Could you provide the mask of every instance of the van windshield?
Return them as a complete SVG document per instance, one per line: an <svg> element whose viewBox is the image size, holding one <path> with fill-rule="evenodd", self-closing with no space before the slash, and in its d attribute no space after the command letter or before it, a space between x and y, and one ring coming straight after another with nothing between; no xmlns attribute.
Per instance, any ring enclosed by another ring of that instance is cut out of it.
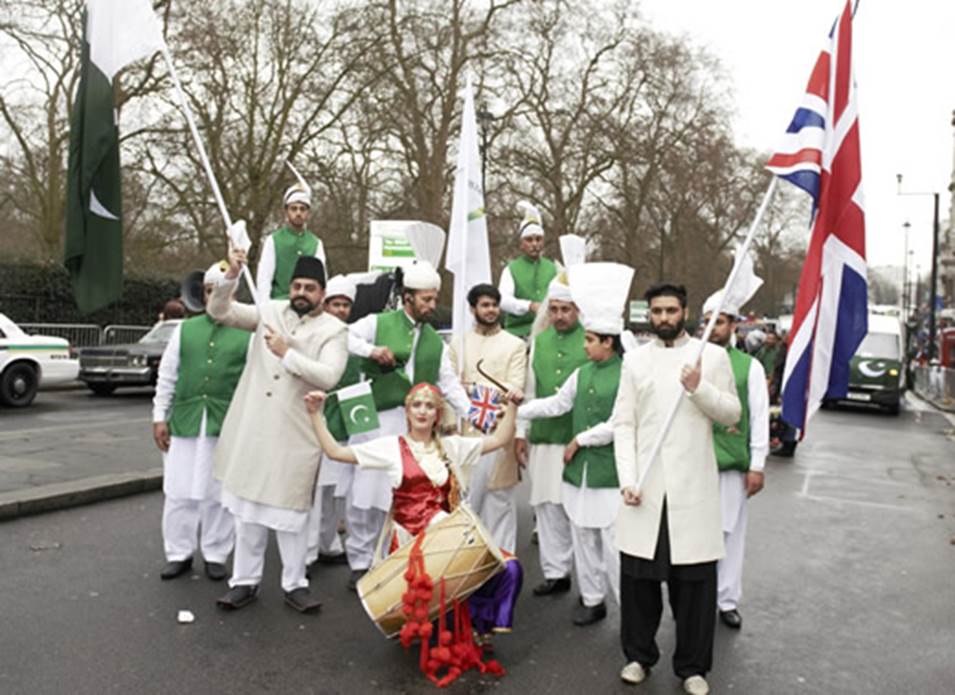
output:
<svg viewBox="0 0 955 695"><path fill-rule="evenodd" d="M897 360L900 358L899 347L899 337L890 333L868 333L855 354L860 357Z"/></svg>

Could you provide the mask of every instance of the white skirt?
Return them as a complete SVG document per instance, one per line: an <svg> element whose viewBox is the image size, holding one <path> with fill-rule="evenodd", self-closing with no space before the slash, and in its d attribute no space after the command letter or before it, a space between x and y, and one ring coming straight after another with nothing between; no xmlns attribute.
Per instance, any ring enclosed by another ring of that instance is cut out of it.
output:
<svg viewBox="0 0 955 695"><path fill-rule="evenodd" d="M274 530L295 533L304 532L311 510L301 511L276 507L240 498L223 489L221 495L221 504L237 518L245 523L261 525Z"/></svg>
<svg viewBox="0 0 955 695"><path fill-rule="evenodd" d="M747 499L745 481L745 473L735 470L720 471L720 494L722 525L724 533L732 533L738 522L741 510Z"/></svg>
<svg viewBox="0 0 955 695"><path fill-rule="evenodd" d="M562 504L561 490L563 469L563 454L566 446L557 444L533 444L529 446L528 459L528 473L531 482L530 505L535 506L545 503Z"/></svg>
<svg viewBox="0 0 955 695"><path fill-rule="evenodd" d="M620 489L615 487L605 488L578 487L563 481L561 485L562 501L565 511L573 524L579 528L590 528L601 529L613 526L616 520L621 499Z"/></svg>
<svg viewBox="0 0 955 695"><path fill-rule="evenodd" d="M213 478L213 453L218 437L206 437L206 415L204 411L201 421L199 435L195 437L171 437L169 449L163 456L163 491L166 496L175 499L204 500L214 493Z"/></svg>

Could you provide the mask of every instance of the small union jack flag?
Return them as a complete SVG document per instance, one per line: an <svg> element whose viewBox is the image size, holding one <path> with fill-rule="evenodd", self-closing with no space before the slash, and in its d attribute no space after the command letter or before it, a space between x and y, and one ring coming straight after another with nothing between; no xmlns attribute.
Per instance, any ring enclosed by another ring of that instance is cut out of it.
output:
<svg viewBox="0 0 955 695"><path fill-rule="evenodd" d="M483 433L488 433L495 425L501 401L500 393L495 389L487 386L475 384L470 391L470 406L468 412L468 419L472 425Z"/></svg>

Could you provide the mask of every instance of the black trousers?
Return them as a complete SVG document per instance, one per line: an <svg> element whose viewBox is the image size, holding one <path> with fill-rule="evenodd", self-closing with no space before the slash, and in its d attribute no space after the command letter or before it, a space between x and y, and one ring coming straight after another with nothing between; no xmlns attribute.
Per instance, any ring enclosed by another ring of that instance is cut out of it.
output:
<svg viewBox="0 0 955 695"><path fill-rule="evenodd" d="M669 539L664 506L655 558L649 561L621 553L621 640L624 653L628 661L636 661L646 668L652 667L659 661L660 653L655 638L660 624L663 608L661 583L666 580L671 611L676 623L676 646L673 658L673 670L682 680L694 675L703 676L711 669L716 618L717 594L717 561L684 566L670 564Z"/></svg>

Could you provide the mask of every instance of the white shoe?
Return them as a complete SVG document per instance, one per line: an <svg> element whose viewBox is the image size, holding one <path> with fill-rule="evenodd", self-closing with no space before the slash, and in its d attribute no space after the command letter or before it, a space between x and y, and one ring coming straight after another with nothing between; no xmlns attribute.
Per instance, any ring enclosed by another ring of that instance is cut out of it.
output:
<svg viewBox="0 0 955 695"><path fill-rule="evenodd" d="M695 675L686 679L683 684L684 691L690 695L708 695L709 691L709 687L705 679L699 675Z"/></svg>
<svg viewBox="0 0 955 695"><path fill-rule="evenodd" d="M646 671L639 662L634 661L627 664L620 673L620 677L624 682L632 684L638 684L644 681L647 675Z"/></svg>

